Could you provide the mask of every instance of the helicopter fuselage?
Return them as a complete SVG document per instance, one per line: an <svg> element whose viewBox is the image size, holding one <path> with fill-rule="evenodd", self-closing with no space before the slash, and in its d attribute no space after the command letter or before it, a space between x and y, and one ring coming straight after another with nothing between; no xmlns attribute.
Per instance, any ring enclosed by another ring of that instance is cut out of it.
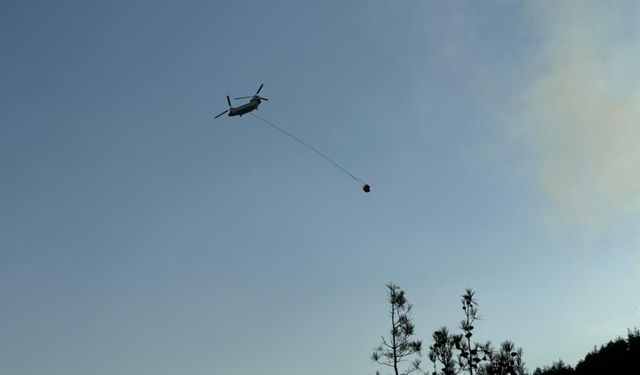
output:
<svg viewBox="0 0 640 375"><path fill-rule="evenodd" d="M269 100L269 99L259 96L259 94L264 84L261 84L256 93L252 96L246 96L233 99L235 100L246 99L250 98L249 102L244 104L237 107L231 107L231 100L228 94L226 97L228 106L228 109L217 115L213 118L218 118L226 113L227 113L229 117L234 116L241 116L254 110L257 110L262 100Z"/></svg>
<svg viewBox="0 0 640 375"><path fill-rule="evenodd" d="M254 98L256 97L252 98L250 102L237 107L233 107L229 109L228 115L229 117L234 116L242 116L242 115L250 112L257 109L261 102L260 98Z"/></svg>

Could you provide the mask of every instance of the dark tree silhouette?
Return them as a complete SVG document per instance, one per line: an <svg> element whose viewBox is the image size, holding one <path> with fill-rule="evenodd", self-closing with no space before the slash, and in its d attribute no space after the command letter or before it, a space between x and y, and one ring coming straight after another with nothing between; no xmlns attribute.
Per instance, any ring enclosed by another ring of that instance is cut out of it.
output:
<svg viewBox="0 0 640 375"><path fill-rule="evenodd" d="M474 297L475 295L475 291L469 288L467 288L464 295L461 296L462 308L466 317L460 322L460 328L463 332L464 337L458 350L461 352L459 358L459 365L462 371L466 371L471 375L474 373L482 359L479 354L484 354L484 351L477 342L474 347L472 347L471 338L473 336L474 324L478 319L477 301Z"/></svg>
<svg viewBox="0 0 640 375"><path fill-rule="evenodd" d="M442 374L447 375L453 375L458 372L457 361L454 357L454 348L460 348L460 344L462 337L461 335L451 335L445 326L434 332L432 336L434 343L430 348L429 355L429 360L433 363L434 369L433 375L437 375L437 368L439 362Z"/></svg>
<svg viewBox="0 0 640 375"><path fill-rule="evenodd" d="M629 329L627 335L627 343L629 358L634 359L640 358L640 330L636 328L632 329L634 330Z"/></svg>
<svg viewBox="0 0 640 375"><path fill-rule="evenodd" d="M563 361L560 359L557 361L552 363L552 365L543 367L542 369L538 367L534 372L533 375L570 375L574 374L574 369Z"/></svg>
<svg viewBox="0 0 640 375"><path fill-rule="evenodd" d="M526 370L522 361L522 349L516 349L512 342L506 340L497 351L492 348L490 341L484 344L472 343L471 338L473 334L475 322L479 319L475 291L467 288L464 295L463 293L461 300L464 317L460 324L461 334L450 334L446 327L434 332L433 337L434 344L430 347L429 358L433 364L433 375L455 375L461 373L466 373L470 375L520 375L525 374Z"/></svg>
<svg viewBox="0 0 640 375"><path fill-rule="evenodd" d="M391 327L388 338L382 337L382 344L375 349L371 357L372 360L380 364L393 368L396 375L407 375L419 369L420 363L419 358L415 358L404 370L399 370L403 363L408 362L413 355L419 355L421 350L421 341L411 339L414 334L414 327L411 316L412 305L408 303L404 291L394 284L387 284L388 299L390 306L390 311Z"/></svg>
<svg viewBox="0 0 640 375"><path fill-rule="evenodd" d="M430 347L429 358L432 362L434 368L433 375L438 374L438 365L441 366L440 372L444 375L453 375L462 372L466 372L471 375L479 368L481 361L486 360L491 352L489 343L482 345L477 343L472 346L471 337L473 336L474 324L478 318L477 301L475 298L475 292L469 287L461 297L462 308L464 312L464 318L459 325L463 333L453 335L449 333L446 327L434 332L433 336L434 344ZM457 353L454 358L454 349Z"/></svg>
<svg viewBox="0 0 640 375"><path fill-rule="evenodd" d="M489 363L484 364L479 371L479 375L504 375L508 374L515 375L523 375L527 373L522 359L523 353L523 348L516 348L513 342L505 340L497 351L491 351L489 358Z"/></svg>
<svg viewBox="0 0 640 375"><path fill-rule="evenodd" d="M575 368L575 373L587 375L594 374L622 374L629 373L630 368L637 370L638 359L640 358L639 346L640 342L640 332L637 328L633 330L629 330L626 339L619 337L615 340L610 341L605 345L587 354L583 360L579 361Z"/></svg>
<svg viewBox="0 0 640 375"><path fill-rule="evenodd" d="M632 373L637 370L637 364L640 357L640 331L636 328L628 331L626 339L620 337L596 348L590 352L573 368L560 360L551 365L536 369L533 375L580 375L623 374Z"/></svg>

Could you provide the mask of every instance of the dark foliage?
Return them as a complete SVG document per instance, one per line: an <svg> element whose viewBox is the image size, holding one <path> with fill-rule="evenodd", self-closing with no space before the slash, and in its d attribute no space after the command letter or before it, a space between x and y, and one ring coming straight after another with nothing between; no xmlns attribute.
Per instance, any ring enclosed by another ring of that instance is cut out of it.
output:
<svg viewBox="0 0 640 375"><path fill-rule="evenodd" d="M467 289L461 299L464 317L459 326L459 333L451 333L447 327L443 327L432 334L433 343L429 348L428 358L432 363L432 371L424 372L420 365L419 357L422 346L421 341L412 339L414 331L411 315L412 305L407 302L404 292L397 285L387 284L390 308L391 328L389 337L382 337L382 344L375 349L371 357L377 363L393 368L395 375L408 375L416 371L425 375L456 375L460 374L477 375L528 375L523 360L523 350L509 341L505 341L497 348L492 347L490 341L483 344L471 341L475 331L475 324L479 319L475 292L471 289ZM619 337L603 345L596 347L573 367L560 360L542 368L536 368L532 375L579 375L630 374L638 372L638 360L640 360L640 330L636 328L628 330L626 338Z"/></svg>
<svg viewBox="0 0 640 375"><path fill-rule="evenodd" d="M491 353L489 363L485 364L479 369L478 374L481 375L487 374L488 375L525 375L527 372L522 359L523 353L522 347L516 349L514 343L510 341L504 341L498 350Z"/></svg>
<svg viewBox="0 0 640 375"><path fill-rule="evenodd" d="M406 299L404 291L394 284L387 284L388 294L388 300L390 307L390 311L391 327L388 338L382 337L382 344L375 349L371 357L372 360L380 364L393 368L395 375L407 375L415 371L419 370L420 364L419 358L415 358L403 371L403 363L407 361L415 354L419 356L422 343L418 340L411 340L414 333L414 328L411 315L412 306Z"/></svg>
<svg viewBox="0 0 640 375"><path fill-rule="evenodd" d="M433 365L432 375L455 375L461 373L484 375L525 375L526 371L522 357L523 352L521 348L516 349L514 344L509 341L503 342L498 350L494 349L489 341L483 344L477 343L472 343L471 338L474 334L475 322L479 320L475 292L471 289L467 289L461 299L464 318L460 324L461 334L451 334L445 326L433 333L433 344L430 348L429 358Z"/></svg>
<svg viewBox="0 0 640 375"><path fill-rule="evenodd" d="M607 344L596 347L581 360L577 364L575 369L561 361L555 362L549 367L537 368L533 375L579 375L624 374L632 373L637 370L637 363L640 358L640 332L638 329L628 330L627 339L619 337L617 339L609 341Z"/></svg>
<svg viewBox="0 0 640 375"><path fill-rule="evenodd" d="M546 366L543 368L538 368L534 371L533 375L570 375L574 374L574 369L569 365L565 363L560 359L554 363L550 366Z"/></svg>

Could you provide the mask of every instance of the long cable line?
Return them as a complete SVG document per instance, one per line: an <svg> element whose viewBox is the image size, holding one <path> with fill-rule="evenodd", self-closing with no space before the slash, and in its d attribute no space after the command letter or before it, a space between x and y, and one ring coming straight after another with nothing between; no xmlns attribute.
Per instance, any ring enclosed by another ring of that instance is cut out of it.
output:
<svg viewBox="0 0 640 375"><path fill-rule="evenodd" d="M306 142L288 131L261 117L254 113L250 113L255 117L261 120L275 129L290 137L305 146L331 163L356 181L360 183L365 184L363 188L368 193L369 185L365 181L351 173L335 161Z"/></svg>

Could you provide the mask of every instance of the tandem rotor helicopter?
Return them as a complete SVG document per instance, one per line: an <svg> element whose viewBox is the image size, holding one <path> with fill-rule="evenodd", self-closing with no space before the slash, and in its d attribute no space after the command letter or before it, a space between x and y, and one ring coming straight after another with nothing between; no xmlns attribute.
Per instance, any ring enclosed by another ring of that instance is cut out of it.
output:
<svg viewBox="0 0 640 375"><path fill-rule="evenodd" d="M253 113L252 115L279 131L305 146L322 157L356 181L362 184L362 189L365 193L369 193L371 189L370 185L363 180L351 173L335 161L309 144L288 131L265 119ZM228 117L236 116L240 116L251 112L257 110L262 100L268 101L269 99L260 96L259 94L264 85L265 84L261 84L256 92L253 96L247 96L235 98L233 99L236 100L251 98L249 102L237 107L232 107L230 97L226 96L229 108L221 113L215 116L216 119L228 112Z"/></svg>
<svg viewBox="0 0 640 375"><path fill-rule="evenodd" d="M228 117L240 115L241 116L252 111L257 109L261 102L262 99L268 101L269 99L259 96L259 94L264 85L262 83L256 92L253 96L247 96L235 98L233 99L236 100L251 98L251 100L247 103L237 107L232 107L230 99L227 94L227 100L229 108L223 112L214 117L217 118L223 115L228 112Z"/></svg>

